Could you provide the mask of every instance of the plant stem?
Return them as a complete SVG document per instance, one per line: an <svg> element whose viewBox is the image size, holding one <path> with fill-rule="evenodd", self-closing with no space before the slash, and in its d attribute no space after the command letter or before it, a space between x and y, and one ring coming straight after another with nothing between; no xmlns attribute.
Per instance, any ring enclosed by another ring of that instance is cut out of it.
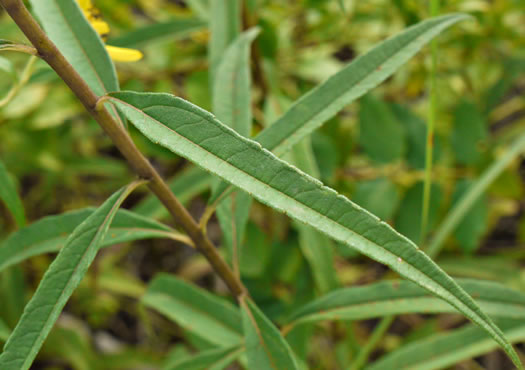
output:
<svg viewBox="0 0 525 370"><path fill-rule="evenodd" d="M423 201L421 221L421 234L420 239L421 243L424 243L428 226L428 217L431 192L432 174L434 139L434 128L436 119L437 105L436 80L437 60L437 43L434 38L431 42L431 60L430 83L430 104L428 112L427 134L426 141L425 171L423 197ZM432 17L438 16L439 10L439 0L430 0L430 12Z"/></svg>
<svg viewBox="0 0 525 370"><path fill-rule="evenodd" d="M357 355L355 360L352 365L351 370L358 370L362 368L366 363L370 354L384 334L388 329L396 316L384 316L377 325L371 335L366 344Z"/></svg>
<svg viewBox="0 0 525 370"><path fill-rule="evenodd" d="M150 163L138 149L127 132L123 127L116 122L106 108L96 109L99 98L73 68L54 44L47 36L29 12L21 0L0 0L0 3L37 50L41 58L45 60L56 72L69 87L82 103L91 116L96 120L122 154L128 161L133 169L141 178L149 180L148 187L157 196L173 217L176 222L180 225L192 240L197 249L206 257L215 271L224 281L236 298L246 292L245 288L216 250L215 246L211 242L203 233L193 218L171 191L167 185Z"/></svg>

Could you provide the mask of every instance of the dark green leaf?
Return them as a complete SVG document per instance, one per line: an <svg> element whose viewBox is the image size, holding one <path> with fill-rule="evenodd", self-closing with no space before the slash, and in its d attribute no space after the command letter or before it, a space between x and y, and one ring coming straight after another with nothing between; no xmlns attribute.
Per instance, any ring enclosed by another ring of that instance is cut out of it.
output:
<svg viewBox="0 0 525 370"><path fill-rule="evenodd" d="M23 227L26 222L25 211L22 202L17 193L16 188L10 177L4 164L0 160L0 198L5 204L10 212L11 212L18 227Z"/></svg>

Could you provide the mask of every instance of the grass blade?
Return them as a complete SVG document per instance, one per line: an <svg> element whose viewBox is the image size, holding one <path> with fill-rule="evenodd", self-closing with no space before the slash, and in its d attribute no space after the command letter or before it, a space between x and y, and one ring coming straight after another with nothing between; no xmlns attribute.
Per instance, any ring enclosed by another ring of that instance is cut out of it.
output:
<svg viewBox="0 0 525 370"><path fill-rule="evenodd" d="M41 254L57 252L63 247L67 240L67 236L72 232L96 210L92 208L88 208L64 213L59 215L45 217L32 224L13 233L0 245L0 271L12 265ZM107 234L100 243L101 247L137 240L151 238L169 238L176 234L174 230L167 226L129 211L121 209L117 213Z"/></svg>
<svg viewBox="0 0 525 370"><path fill-rule="evenodd" d="M398 233L388 225L328 187L324 186L317 180L301 172L278 158L255 142L241 136L215 119L213 115L186 101L168 94L119 92L110 94L111 100L128 119L149 139L184 157L247 192L260 201L298 220L380 262L389 266L394 270L450 303L466 316L487 330L519 365L518 357L499 330L464 290L412 242Z"/></svg>
<svg viewBox="0 0 525 370"><path fill-rule="evenodd" d="M114 194L89 217L77 227L71 235L63 248L46 272L32 298L25 308L23 314L4 347L4 351L0 356L0 368L4 370L25 370L29 368L69 298L82 279L96 255L100 243L104 237L119 207L129 193L143 182L134 182Z"/></svg>
<svg viewBox="0 0 525 370"><path fill-rule="evenodd" d="M469 325L469 326L447 333L440 334L408 344L378 360L365 369L370 370L395 369L426 370L434 370L447 368L461 361L473 358L488 352L497 348L494 342L487 337L486 333L479 328ZM519 342L525 340L525 325L522 320L496 321L500 327L511 342Z"/></svg>
<svg viewBox="0 0 525 370"><path fill-rule="evenodd" d="M264 370L268 369L273 370L287 369L291 370L299 368L295 360L294 355L289 345L278 330L250 299L241 299L242 318L245 336L245 343L248 361L248 368Z"/></svg>
<svg viewBox="0 0 525 370"><path fill-rule="evenodd" d="M0 161L0 184L2 184L0 187L0 199L4 202L8 209L11 213L18 227L23 227L26 222L26 218L24 208L21 200L17 192L15 185L12 181L8 174L7 170L2 161Z"/></svg>
<svg viewBox="0 0 525 370"><path fill-rule="evenodd" d="M241 317L238 309L229 302L195 286L167 274L158 274L150 284L147 291L142 300L145 305L163 314L183 327L216 346L227 347L239 345L242 339Z"/></svg>

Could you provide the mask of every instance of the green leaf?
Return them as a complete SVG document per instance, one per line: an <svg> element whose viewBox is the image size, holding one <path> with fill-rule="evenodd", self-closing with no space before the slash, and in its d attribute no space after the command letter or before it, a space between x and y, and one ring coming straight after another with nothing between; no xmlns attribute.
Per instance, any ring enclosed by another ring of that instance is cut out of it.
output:
<svg viewBox="0 0 525 370"><path fill-rule="evenodd" d="M405 137L403 128L394 115L386 103L369 94L364 96L360 101L359 126L359 142L368 156L375 162L384 164L395 161L401 158L405 150Z"/></svg>
<svg viewBox="0 0 525 370"><path fill-rule="evenodd" d="M213 86L213 111L219 120L227 125L243 136L249 137L251 132L252 123L251 100L250 46L252 42L259 33L259 28L254 28L239 35L229 46L225 51L217 67L217 72Z"/></svg>
<svg viewBox="0 0 525 370"><path fill-rule="evenodd" d="M135 182L114 194L89 217L77 227L68 239L64 247L47 270L30 302L26 306L22 316L5 345L4 351L0 356L0 368L4 370L25 370L29 368L69 298L82 279L96 255L100 244L106 233L119 207L126 197L141 182Z"/></svg>
<svg viewBox="0 0 525 370"><path fill-rule="evenodd" d="M237 308L230 303L202 289L167 274L158 274L150 284L147 291L142 300L145 305L163 314L187 330L196 334L200 337L217 346L228 347L240 344L242 339L242 331L240 314Z"/></svg>
<svg viewBox="0 0 525 370"><path fill-rule="evenodd" d="M67 241L68 235L94 212L93 207L64 213L59 215L45 217L32 224L13 233L0 245L0 271L12 265L37 255L59 251ZM117 213L109 231L101 242L101 247L147 238L169 238L174 230L167 226L129 211L121 209Z"/></svg>
<svg viewBox="0 0 525 370"><path fill-rule="evenodd" d="M12 181L7 171L7 169L0 160L0 184L2 184L0 187L0 198L5 204L13 216L16 223L19 227L23 227L26 222L26 218L24 208L21 200L18 195L15 185Z"/></svg>
<svg viewBox="0 0 525 370"><path fill-rule="evenodd" d="M395 220L395 225L396 229L416 243L420 243L421 233L421 219L423 191L423 182L418 182L407 190L402 200L397 214ZM435 223L437 219L439 208L442 198L442 193L440 185L435 183L431 187L431 193L428 220L428 224L431 228Z"/></svg>
<svg viewBox="0 0 525 370"><path fill-rule="evenodd" d="M451 139L452 146L456 155L456 159L460 164L471 165L478 163L481 158L481 152L479 146L480 142L486 138L487 134L487 124L482 114L474 104L467 101L463 101L455 108L454 115L454 126Z"/></svg>
<svg viewBox="0 0 525 370"><path fill-rule="evenodd" d="M326 320L359 320L391 315L411 313L455 313L455 309L447 303L433 296L412 282L395 280L376 283L365 286L339 289L332 292L311 302L300 309L290 317L289 321L294 325L307 322L316 322ZM525 318L525 294L508 288L503 285L487 281L464 279L457 279L459 285L468 293L476 298L476 302L492 317Z"/></svg>
<svg viewBox="0 0 525 370"><path fill-rule="evenodd" d="M328 187L279 159L256 143L239 135L215 119L213 115L184 100L168 94L118 92L110 94L111 99L126 116L146 137L195 163L245 191L260 201L293 218L309 225L331 237L386 265L450 303L466 316L487 330L519 365L517 356L499 330L479 308L468 294L451 278L409 240L398 233L388 225Z"/></svg>
<svg viewBox="0 0 525 370"><path fill-rule="evenodd" d="M225 51L230 43L238 36L241 30L241 4L239 0L231 0L227 1L219 0L210 0L210 14L212 14L209 20L209 24L211 36L209 42L209 61L212 86L213 86L217 68Z"/></svg>
<svg viewBox="0 0 525 370"><path fill-rule="evenodd" d="M472 207L459 224L454 232L454 235L464 253L472 253L480 246L480 242L487 229L488 217L488 202L486 197L482 195L473 205ZM457 184L452 199L453 204L457 203L465 194L468 189L472 184L472 180L460 180Z"/></svg>
<svg viewBox="0 0 525 370"><path fill-rule="evenodd" d="M339 283L334 264L334 247L332 241L327 237L308 226L298 222L295 224L299 234L299 245L304 256L308 262L312 271L316 286L320 293L325 293L338 287ZM320 172L314 157L310 138L306 137L292 148L293 163L300 169L306 173L316 178L320 177Z"/></svg>
<svg viewBox="0 0 525 370"><path fill-rule="evenodd" d="M0 317L0 341L4 341L5 342L9 336L11 331L10 330L2 319Z"/></svg>
<svg viewBox="0 0 525 370"><path fill-rule="evenodd" d="M378 178L371 180L363 181L358 183L352 198L355 203L366 209L383 220L390 220L395 211L400 201L399 192L394 184L387 178Z"/></svg>
<svg viewBox="0 0 525 370"><path fill-rule="evenodd" d="M194 18L180 18L164 22L151 24L131 31L120 36L109 39L107 43L109 45L121 47L135 47L164 40L172 40L186 35L191 32L199 30L205 27L208 22Z"/></svg>
<svg viewBox="0 0 525 370"><path fill-rule="evenodd" d="M170 370L219 370L223 369L233 362L238 357L239 357L243 350L241 347L235 346L237 347L214 349L210 350L199 353L199 354L188 359L184 359L167 368Z"/></svg>
<svg viewBox="0 0 525 370"><path fill-rule="evenodd" d="M248 360L248 368L264 370L268 369L279 370L288 370L299 369L292 351L289 345L278 330L273 324L259 309L250 299L241 299L242 317L245 339L246 352Z"/></svg>
<svg viewBox="0 0 525 370"><path fill-rule="evenodd" d="M496 349L497 347L480 328L469 325L469 326L447 333L438 334L406 345L386 355L365 369L370 370L399 369L422 370L429 370L450 368L451 366L464 360L471 359ZM497 322L511 342L521 342L525 340L525 325L522 320L506 320Z"/></svg>
<svg viewBox="0 0 525 370"><path fill-rule="evenodd" d="M252 125L251 96L250 46L259 31L258 29L251 29L238 36L229 46L224 53L217 68L217 72L213 87L213 111L218 118L241 135L246 137L250 136ZM217 216L220 223L226 247L231 258L235 257L234 250L239 250L241 246L249 216L252 200L250 196L245 193L239 191L229 197L228 201L222 202L217 209Z"/></svg>
<svg viewBox="0 0 525 370"><path fill-rule="evenodd" d="M425 44L442 31L461 20L469 18L466 14L450 14L426 20L406 29L397 35L380 43L368 52L357 58L340 71L296 101L288 111L272 125L260 133L256 139L262 146L280 156L303 137L308 135L329 119L337 114L342 108L372 89L391 75L421 49Z"/></svg>
<svg viewBox="0 0 525 370"><path fill-rule="evenodd" d="M503 155L492 163L475 182L471 185L462 198L458 201L447 215L445 219L437 229L427 249L429 256L434 257L438 255L444 243L460 222L462 221L466 214L485 191L499 176L510 163L518 157L521 153L525 152L525 134L518 137Z"/></svg>
<svg viewBox="0 0 525 370"><path fill-rule="evenodd" d="M68 61L86 82L96 95L101 96L109 92L120 90L114 64L110 58L103 42L97 33L89 23L75 0L29 0L32 8L42 24L46 33L64 55ZM114 107L111 107L112 112L116 117Z"/></svg>
<svg viewBox="0 0 525 370"><path fill-rule="evenodd" d="M346 106L378 85L390 76L403 65L427 43L445 29L462 20L470 17L464 14L450 14L423 21L382 42L366 53L355 59L340 71L296 101L288 111L274 123L254 138L266 149L270 150L279 157L304 137L309 135ZM214 199L210 199L210 203L219 197L227 190L227 184L222 184Z"/></svg>
<svg viewBox="0 0 525 370"><path fill-rule="evenodd" d="M212 178L208 173L203 171L197 167L191 167L191 168L175 176L168 184L171 190L182 204L186 204L197 195L209 188L211 184ZM148 194L145 198L138 203L132 210L136 213L145 217L159 219L163 219L169 217L169 213L159 200L152 194Z"/></svg>

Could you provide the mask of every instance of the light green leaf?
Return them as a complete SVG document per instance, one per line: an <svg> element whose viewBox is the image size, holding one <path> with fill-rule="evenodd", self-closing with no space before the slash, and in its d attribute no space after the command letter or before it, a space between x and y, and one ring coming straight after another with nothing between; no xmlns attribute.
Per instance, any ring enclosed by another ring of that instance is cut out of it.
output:
<svg viewBox="0 0 525 370"><path fill-rule="evenodd" d="M521 135L513 143L503 155L492 163L475 182L471 185L462 198L458 201L447 215L445 219L437 229L428 247L427 253L432 257L437 256L441 250L445 241L451 233L463 219L466 214L485 191L498 177L510 163L518 157L521 153L525 152L525 135Z"/></svg>
<svg viewBox="0 0 525 370"><path fill-rule="evenodd" d="M380 219L387 220L391 219L399 203L399 192L394 184L387 178L378 178L376 179L359 182L357 184L356 190L352 198L354 202L366 209L380 218Z"/></svg>
<svg viewBox="0 0 525 370"><path fill-rule="evenodd" d="M397 350L392 352L370 365L367 370L399 369L422 370L433 370L449 368L449 367L464 360L471 359L491 351L497 349L496 345L480 328L469 325L469 326L447 333L438 334L406 345ZM525 325L523 320L507 320L503 321L496 321L507 337L512 342L521 342L525 340Z"/></svg>
<svg viewBox="0 0 525 370"><path fill-rule="evenodd" d="M202 29L208 23L202 20L194 18L180 18L160 23L156 23L136 29L117 37L108 40L108 45L123 47L135 47L164 40L172 40L187 35L188 33Z"/></svg>
<svg viewBox="0 0 525 370"><path fill-rule="evenodd" d="M365 94L390 76L403 65L427 43L441 32L459 21L469 18L466 14L450 14L429 19L410 27L393 37L382 42L366 53L354 60L340 71L296 101L286 113L274 123L254 138L266 149L270 150L279 157L290 149L294 144L310 134L335 115L348 104ZM212 202L226 191L227 185L223 183Z"/></svg>
<svg viewBox="0 0 525 370"><path fill-rule="evenodd" d="M202 352L188 359L184 359L167 368L167 370L220 370L225 368L237 358L242 352L244 348L238 347L234 347L230 348L226 348L214 349Z"/></svg>
<svg viewBox="0 0 525 370"><path fill-rule="evenodd" d="M217 72L213 87L213 113L223 122L243 136L249 137L252 126L250 57L250 45L259 32L259 29L251 29L238 36L229 46L224 53L217 68ZM243 239L252 201L251 197L240 191L229 197L228 201L222 202L217 209L217 216L220 223L225 243L229 256L233 258L235 254L233 250L239 250Z"/></svg>
<svg viewBox="0 0 525 370"><path fill-rule="evenodd" d="M359 320L391 315L411 313L430 313L457 312L454 308L447 303L433 296L412 282L406 281L393 280L376 283L365 286L339 289L332 292L311 302L292 314L289 321L294 325L307 322L316 322L326 320ZM464 279L457 279L459 285L472 296L476 297L476 301L482 308L486 312L493 317L518 318L525 319L525 294L508 288L503 285L487 281Z"/></svg>
<svg viewBox="0 0 525 370"><path fill-rule="evenodd" d="M389 163L400 159L404 153L405 149L405 137L403 128L396 118L394 114L386 103L369 94L364 96L360 101L359 124L359 142L370 159L378 163Z"/></svg>
<svg viewBox="0 0 525 370"><path fill-rule="evenodd" d="M118 92L111 94L111 99L126 116L146 137L195 163L245 191L260 201L310 226L376 260L389 266L394 270L450 303L466 316L487 330L519 365L517 356L500 331L480 309L468 294L412 242L395 231L388 225L328 187L279 159L255 142L241 136L215 119L213 115L184 100L168 94Z"/></svg>
<svg viewBox="0 0 525 370"><path fill-rule="evenodd" d="M190 200L210 187L212 178L208 173L203 171L197 167L191 167L191 168L175 176L169 183L170 190L172 191L182 204L187 204ZM169 213L159 200L153 194L149 194L132 209L135 213L149 218L162 219L169 217Z"/></svg>
<svg viewBox="0 0 525 370"><path fill-rule="evenodd" d="M10 330L2 319L0 317L0 341L4 341L5 342L9 336L11 331Z"/></svg>
<svg viewBox="0 0 525 370"><path fill-rule="evenodd" d="M8 174L7 169L4 165L2 161L0 161L0 198L5 204L13 216L16 223L19 227L23 227L26 222L25 211L21 200L17 192L15 185L12 181Z"/></svg>
<svg viewBox="0 0 525 370"><path fill-rule="evenodd" d="M96 95L101 96L109 92L120 90L116 71L103 42L97 33L88 22L75 0L29 0L33 10L42 24L46 33L64 55L68 61L86 82ZM111 108L114 115L115 111Z"/></svg>
<svg viewBox="0 0 525 370"><path fill-rule="evenodd" d="M167 274L158 274L150 284L147 291L142 300L145 305L165 315L187 330L196 334L207 341L217 346L226 347L238 345L242 339L242 331L240 314L237 308L230 303L202 289Z"/></svg>
<svg viewBox="0 0 525 370"><path fill-rule="evenodd" d="M216 71L223 55L229 44L239 35L241 28L240 19L241 21L241 4L239 0L231 0L227 1L221 0L210 0L210 14L212 14L209 20L210 33L208 61L209 60L212 87L213 87Z"/></svg>
<svg viewBox="0 0 525 370"><path fill-rule="evenodd" d="M4 347L4 351L0 356L0 368L4 370L25 370L29 368L65 305L87 271L96 256L100 243L104 237L119 207L129 193L133 191L141 182L134 182L114 194L89 217L77 227L68 239L64 247L47 270L30 302L26 306L23 314Z"/></svg>
<svg viewBox="0 0 525 370"><path fill-rule="evenodd" d="M488 225L488 201L486 196L481 196L473 205L462 221L459 224L454 232L454 235L459 244L460 248L467 254L472 254L480 245L481 240L483 236L487 231ZM465 194L468 189L471 185L473 181L464 179L457 182L455 188L452 199L453 204L457 203Z"/></svg>
<svg viewBox="0 0 525 370"><path fill-rule="evenodd" d="M268 369L275 370L288 370L299 369L292 351L289 345L278 330L273 324L259 309L250 299L241 299L242 319L245 337L245 343L248 362L248 368L264 370Z"/></svg>
<svg viewBox="0 0 525 370"><path fill-rule="evenodd" d="M0 271L12 265L37 255L59 251L67 241L68 235L94 212L93 207L64 213L59 215L45 217L32 224L13 233L4 241L0 245ZM103 247L135 240L151 238L172 238L176 231L165 225L125 210L121 209L117 213L109 231L100 244Z"/></svg>
<svg viewBox="0 0 525 370"><path fill-rule="evenodd" d="M325 293L338 287L339 283L334 264L334 247L332 241L327 237L314 229L299 222L295 223L299 234L299 245L304 256L308 262L312 271L316 286L320 293ZM306 137L292 148L292 158L297 167L306 173L316 178L319 178L320 172L314 157L310 138Z"/></svg>

